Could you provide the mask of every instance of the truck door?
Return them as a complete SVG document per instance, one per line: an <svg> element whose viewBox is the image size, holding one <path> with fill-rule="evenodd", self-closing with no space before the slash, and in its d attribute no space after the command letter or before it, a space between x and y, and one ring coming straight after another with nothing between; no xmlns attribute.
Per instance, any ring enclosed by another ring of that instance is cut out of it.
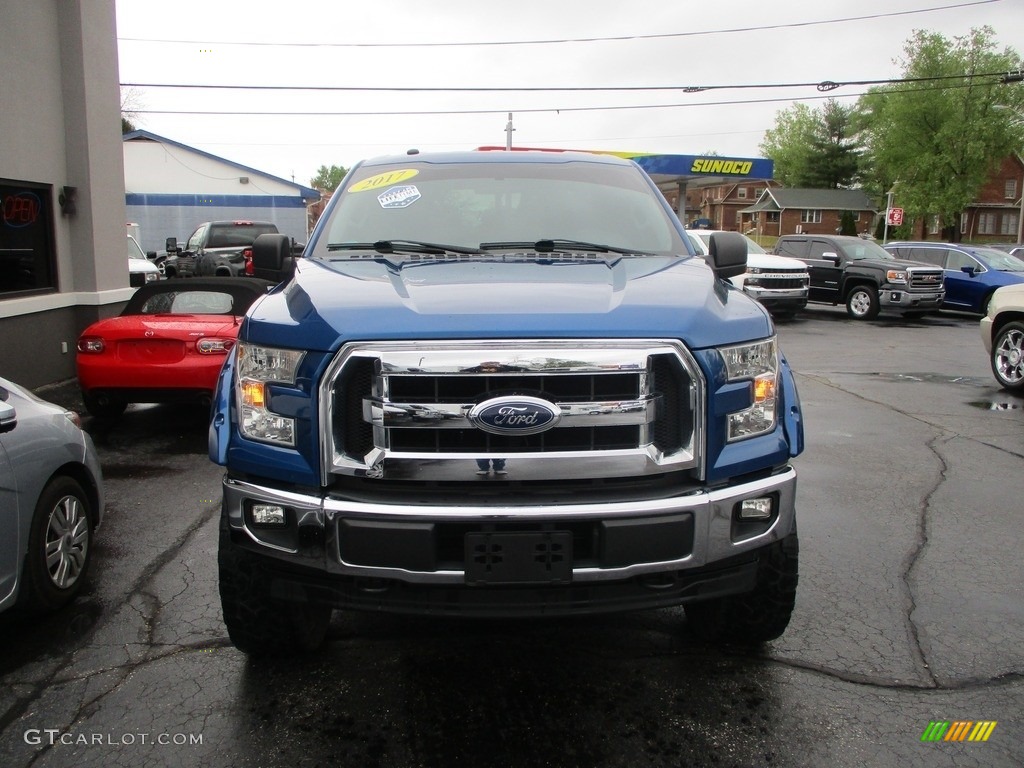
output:
<svg viewBox="0 0 1024 768"><path fill-rule="evenodd" d="M837 304L841 298L839 294L842 274L842 253L834 243L823 239L812 238L809 243L809 249L805 260L809 268L811 286L809 296L809 300Z"/></svg>

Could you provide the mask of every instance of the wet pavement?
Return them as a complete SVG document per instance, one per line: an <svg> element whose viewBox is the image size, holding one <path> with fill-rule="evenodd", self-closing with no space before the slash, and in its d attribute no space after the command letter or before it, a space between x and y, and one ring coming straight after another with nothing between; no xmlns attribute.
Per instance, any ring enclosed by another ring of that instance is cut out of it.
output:
<svg viewBox="0 0 1024 768"><path fill-rule="evenodd" d="M204 411L138 405L113 424L84 419L102 455L108 498L107 519L97 538L90 588L74 605L42 619L0 614L0 765L13 766L545 766L1020 766L1024 762L1024 571L1018 542L1024 518L1024 401L996 388L973 317L954 315L854 323L840 310L816 309L778 325L782 347L796 371L805 411L807 450L797 461L802 572L796 610L787 633L755 655L703 645L688 634L681 609L569 620L465 622L336 612L326 648L311 659L253 662L230 646L221 619L215 574L220 470L207 459ZM921 741L933 721L997 723L985 742ZM42 396L82 409L73 384L41 390Z"/></svg>

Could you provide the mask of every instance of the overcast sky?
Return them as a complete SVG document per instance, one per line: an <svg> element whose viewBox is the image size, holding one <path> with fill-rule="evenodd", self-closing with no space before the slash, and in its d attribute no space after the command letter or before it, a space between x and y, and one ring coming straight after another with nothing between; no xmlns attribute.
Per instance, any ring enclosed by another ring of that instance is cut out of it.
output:
<svg viewBox="0 0 1024 768"><path fill-rule="evenodd" d="M778 113L800 99L817 108L827 96L851 104L868 86L846 85L824 95L811 85L781 88L751 87L898 78L905 45L917 29L938 33L952 40L986 24L994 30L999 48L1024 49L1024 0L709 0L699 3L680 0L397 0L389 2L338 0L116 0L120 83L140 85L127 90L138 128L306 186L321 165L350 167L361 158L409 150L434 151L506 144L507 113L512 112L515 146L760 157L759 145ZM297 86L352 90L167 89L155 85ZM659 88L667 90L570 90L546 92L509 89ZM685 86L727 86L701 92L683 92ZM256 111L286 115L228 115ZM507 88L498 93L468 89Z"/></svg>

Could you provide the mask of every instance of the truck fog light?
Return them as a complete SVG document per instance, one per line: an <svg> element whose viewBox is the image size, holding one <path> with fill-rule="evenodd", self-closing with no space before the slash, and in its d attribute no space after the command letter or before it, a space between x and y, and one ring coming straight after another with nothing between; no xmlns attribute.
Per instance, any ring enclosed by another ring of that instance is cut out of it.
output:
<svg viewBox="0 0 1024 768"><path fill-rule="evenodd" d="M738 514L740 521L761 521L771 519L773 512L773 500L769 497L760 497L762 498L747 499L742 501L739 506Z"/></svg>
<svg viewBox="0 0 1024 768"><path fill-rule="evenodd" d="M285 509L277 504L252 504L251 511L252 520L255 525L276 526L283 526L287 524L287 517Z"/></svg>

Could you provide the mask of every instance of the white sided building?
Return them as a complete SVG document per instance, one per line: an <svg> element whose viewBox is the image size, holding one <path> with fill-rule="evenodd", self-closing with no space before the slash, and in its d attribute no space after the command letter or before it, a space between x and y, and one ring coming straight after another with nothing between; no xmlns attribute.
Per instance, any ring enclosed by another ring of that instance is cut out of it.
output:
<svg viewBox="0 0 1024 768"><path fill-rule="evenodd" d="M289 236L299 243L305 243L307 236L307 206L317 201L321 195L317 190L264 173L143 130L123 135L125 197L127 221L138 226L137 237L144 251L162 251L168 237L174 237L182 244L202 222L214 220L242 220L267 221L275 224L280 232Z"/></svg>

